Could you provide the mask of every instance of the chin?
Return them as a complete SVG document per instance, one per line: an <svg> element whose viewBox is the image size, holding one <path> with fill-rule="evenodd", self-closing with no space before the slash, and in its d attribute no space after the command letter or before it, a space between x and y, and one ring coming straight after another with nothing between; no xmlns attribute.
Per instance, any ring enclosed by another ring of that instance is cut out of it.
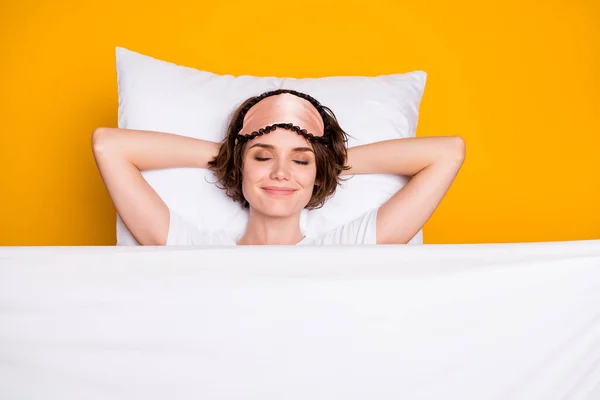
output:
<svg viewBox="0 0 600 400"><path fill-rule="evenodd" d="M291 207L286 205L280 204L263 204L262 207L254 207L258 212L266 216L278 218L282 218L289 217L296 215L301 212L301 209L297 209L297 207Z"/></svg>
<svg viewBox="0 0 600 400"><path fill-rule="evenodd" d="M290 202L275 200L268 198L261 198L256 201L249 201L250 207L259 213L269 217L280 218L290 217L300 214L303 208L302 205L295 202Z"/></svg>

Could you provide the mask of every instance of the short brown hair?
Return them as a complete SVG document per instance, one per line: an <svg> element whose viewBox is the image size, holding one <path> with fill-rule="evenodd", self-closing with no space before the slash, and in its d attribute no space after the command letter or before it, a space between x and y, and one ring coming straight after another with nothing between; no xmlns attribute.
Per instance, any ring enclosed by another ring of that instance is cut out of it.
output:
<svg viewBox="0 0 600 400"><path fill-rule="evenodd" d="M285 89L280 89L261 94L247 99L235 110L228 125L226 136L216 157L208 163L209 169L215 173L218 186L226 191L227 195L235 201L240 202L243 208L249 208L249 202L243 197L242 187L243 153L248 141L243 140L236 143L237 135L242 128L245 116L249 109L265 97L285 93L290 93L310 101L319 112L323 119L325 130L328 140L327 145L313 140L316 166L316 174L315 185L311 199L305 207L310 210L322 207L327 199L333 195L341 179L340 173L351 168L346 166L347 154L346 144L348 136L340 126L333 112L327 107L322 105L314 98L304 93Z"/></svg>

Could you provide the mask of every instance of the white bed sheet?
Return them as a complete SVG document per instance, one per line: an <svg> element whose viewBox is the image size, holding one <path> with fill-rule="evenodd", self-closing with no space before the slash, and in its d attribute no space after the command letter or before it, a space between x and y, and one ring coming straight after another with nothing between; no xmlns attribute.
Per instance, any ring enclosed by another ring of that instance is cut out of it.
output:
<svg viewBox="0 0 600 400"><path fill-rule="evenodd" d="M600 241L585 241L479 245L377 246L177 248L153 247L0 247L0 399L517 399L600 399Z"/></svg>

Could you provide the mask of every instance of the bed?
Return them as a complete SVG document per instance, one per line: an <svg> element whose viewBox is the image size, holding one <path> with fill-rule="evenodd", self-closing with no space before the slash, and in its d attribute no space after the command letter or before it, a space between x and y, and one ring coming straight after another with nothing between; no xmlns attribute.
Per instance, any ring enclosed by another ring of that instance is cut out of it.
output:
<svg viewBox="0 0 600 400"><path fill-rule="evenodd" d="M158 247L0 247L0 399L546 399L600 399L600 240L585 241L464 245L287 247L283 246L179 248Z"/></svg>

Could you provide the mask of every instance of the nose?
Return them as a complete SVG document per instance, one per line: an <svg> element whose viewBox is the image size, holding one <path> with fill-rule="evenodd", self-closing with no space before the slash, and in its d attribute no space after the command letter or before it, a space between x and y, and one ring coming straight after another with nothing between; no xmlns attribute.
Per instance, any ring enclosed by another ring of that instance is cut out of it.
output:
<svg viewBox="0 0 600 400"><path fill-rule="evenodd" d="M288 166L286 162L277 160L274 164L273 162L273 168L271 172L271 179L278 180L289 180L290 176L290 174Z"/></svg>

